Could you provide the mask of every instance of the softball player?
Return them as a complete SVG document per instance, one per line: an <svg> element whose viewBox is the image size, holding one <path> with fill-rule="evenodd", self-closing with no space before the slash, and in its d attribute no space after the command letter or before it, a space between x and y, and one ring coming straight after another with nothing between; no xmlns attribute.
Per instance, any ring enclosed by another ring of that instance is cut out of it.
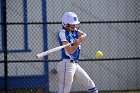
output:
<svg viewBox="0 0 140 93"><path fill-rule="evenodd" d="M57 69L58 73L59 81L59 88L58 93L69 93L70 91L73 80L75 80L79 82L81 84L88 89L89 93L98 93L98 91L94 83L88 75L80 66L78 63L79 56L81 45L81 43L85 41L87 36L86 34L81 31L77 29L77 24L79 24L78 18L76 14L72 12L66 12L62 17L62 29L59 33L58 38L60 45L63 45L74 42L75 43L69 46L68 46L61 50L62 52L62 61L58 63Z"/></svg>

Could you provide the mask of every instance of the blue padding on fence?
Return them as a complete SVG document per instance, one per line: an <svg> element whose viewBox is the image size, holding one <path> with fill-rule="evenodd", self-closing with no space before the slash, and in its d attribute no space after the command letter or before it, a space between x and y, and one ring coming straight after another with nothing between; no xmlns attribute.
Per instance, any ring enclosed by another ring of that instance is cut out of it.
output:
<svg viewBox="0 0 140 93"><path fill-rule="evenodd" d="M48 80L49 82L48 69L48 63L44 63L44 74L42 75L25 76L18 76L8 77L8 89L26 88L45 88L46 93L47 93L47 92L49 89L49 85ZM23 0L23 4L24 2L23 6L24 10L23 8L24 16L24 24L25 22L24 27L24 48L26 49L20 50L7 50L7 52L30 52L32 51L28 49L28 36L27 31L28 33L27 14L27 0ZM43 31L42 29L43 35L43 45L44 51L48 50L48 45L47 45L48 43L46 39L47 37L47 24L43 24ZM46 0L42 0L42 17L43 23L46 23L47 22L46 3L47 1ZM0 77L0 88L1 90L4 86L4 78ZM44 60L48 60L48 57L44 57ZM0 50L0 53L3 53L3 50ZM2 41L4 42L3 39L2 37ZM2 46L3 48L3 45Z"/></svg>
<svg viewBox="0 0 140 93"><path fill-rule="evenodd" d="M45 82L45 78L46 80L45 76L27 76L25 77L22 76L18 77L9 77L8 80L8 89L21 88L47 88L48 86L47 87L48 83L49 82Z"/></svg>
<svg viewBox="0 0 140 93"><path fill-rule="evenodd" d="M23 0L23 5L24 19L24 47L26 51L28 48L28 27L27 23L28 19L27 14L27 0Z"/></svg>
<svg viewBox="0 0 140 93"><path fill-rule="evenodd" d="M4 28L2 24L1 27L1 38L2 42L1 40L2 44L1 46L3 50L4 46ZM1 23L4 23L4 18L3 11L4 13L3 6L3 0L1 0Z"/></svg>
<svg viewBox="0 0 140 93"><path fill-rule="evenodd" d="M20 50L21 49L17 50L19 49L13 50L8 50L6 51L12 53L15 52L31 52L30 48L29 50L28 47L28 30L27 19L28 21L27 14L27 0L23 0L23 5L24 19L24 24L25 22L24 27L24 49ZM1 41L2 43L0 47L1 47L0 53L3 53L4 43L4 29L2 24L1 26ZM5 23L4 22L3 18L4 20L3 16L4 18L3 13L3 8L1 8L1 23ZM2 0L1 1L1 7L3 7L3 3Z"/></svg>
<svg viewBox="0 0 140 93"><path fill-rule="evenodd" d="M39 75L35 76L20 76L12 77L8 77L8 89L12 89L25 88L48 88L48 86L49 82L46 82L46 78L43 74L43 77L42 75L38 76ZM2 77L0 77L0 89L3 89L4 87L4 78Z"/></svg>
<svg viewBox="0 0 140 93"><path fill-rule="evenodd" d="M47 24L43 24L43 39L44 51L47 51L48 50L48 46L47 35ZM46 23L47 21L47 14L46 16L47 12L46 9L47 11L46 7L47 9L47 0L42 0L42 17L43 23ZM44 70L46 78L45 81L48 82L49 81L48 68L49 70L48 65L48 64L47 61L44 65ZM49 89L49 85L48 88L45 88L45 93L48 93ZM48 57L46 56L45 55L44 60L48 60Z"/></svg>
<svg viewBox="0 0 140 93"><path fill-rule="evenodd" d="M4 78L0 77L0 89L3 89L4 87Z"/></svg>

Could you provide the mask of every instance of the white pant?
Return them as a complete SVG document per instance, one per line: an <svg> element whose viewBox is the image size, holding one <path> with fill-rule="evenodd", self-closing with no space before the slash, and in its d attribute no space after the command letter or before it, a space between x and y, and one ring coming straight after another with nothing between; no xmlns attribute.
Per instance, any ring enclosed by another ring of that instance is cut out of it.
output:
<svg viewBox="0 0 140 93"><path fill-rule="evenodd" d="M81 84L88 89L94 88L95 86L94 82L93 82L86 72L76 63L71 63L69 59L64 59L64 60L58 63L57 72L58 70L59 84L59 88L58 93L69 93L70 91L73 80L75 80L79 82Z"/></svg>

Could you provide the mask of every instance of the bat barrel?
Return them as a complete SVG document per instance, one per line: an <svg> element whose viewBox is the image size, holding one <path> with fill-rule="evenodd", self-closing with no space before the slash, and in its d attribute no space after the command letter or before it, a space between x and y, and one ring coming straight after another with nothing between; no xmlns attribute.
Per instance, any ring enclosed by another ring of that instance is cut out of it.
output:
<svg viewBox="0 0 140 93"><path fill-rule="evenodd" d="M44 52L37 54L36 57L38 59L42 57L46 56L54 52L58 51L67 46L71 44L72 43L68 43L68 44L54 48Z"/></svg>

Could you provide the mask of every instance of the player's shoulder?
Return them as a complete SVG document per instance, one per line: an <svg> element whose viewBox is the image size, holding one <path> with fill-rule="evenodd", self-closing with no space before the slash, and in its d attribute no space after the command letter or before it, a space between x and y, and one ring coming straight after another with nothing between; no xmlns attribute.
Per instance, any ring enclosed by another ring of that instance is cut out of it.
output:
<svg viewBox="0 0 140 93"><path fill-rule="evenodd" d="M64 34L65 34L66 30L65 29L61 29L59 32L59 35Z"/></svg>
<svg viewBox="0 0 140 93"><path fill-rule="evenodd" d="M60 33L64 32L63 33L67 31L65 29L61 29L60 32Z"/></svg>

